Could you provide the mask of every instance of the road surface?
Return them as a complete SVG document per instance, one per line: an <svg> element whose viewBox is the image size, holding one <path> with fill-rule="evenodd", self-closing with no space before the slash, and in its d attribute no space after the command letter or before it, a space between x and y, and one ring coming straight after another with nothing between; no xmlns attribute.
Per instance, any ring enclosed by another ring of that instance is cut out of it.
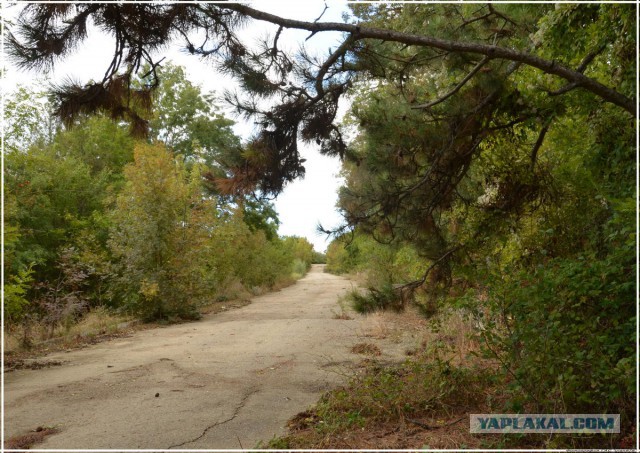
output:
<svg viewBox="0 0 640 453"><path fill-rule="evenodd" d="M171 449L255 448L259 441L267 441L277 434L283 434L286 420L316 402L320 395L345 380L341 371L363 358L350 352L351 346L362 340L359 331L363 318L356 315L354 320L335 319L340 310L336 300L353 286L349 280L322 272L322 266L314 266L309 274L293 286L256 298L246 307L209 316L201 321L142 331L126 338L116 339L80 350L51 354L43 360L64 361L64 365L37 370L18 370L5 375L5 438L25 434L39 427L57 427L60 431L33 448L55 449Z"/></svg>

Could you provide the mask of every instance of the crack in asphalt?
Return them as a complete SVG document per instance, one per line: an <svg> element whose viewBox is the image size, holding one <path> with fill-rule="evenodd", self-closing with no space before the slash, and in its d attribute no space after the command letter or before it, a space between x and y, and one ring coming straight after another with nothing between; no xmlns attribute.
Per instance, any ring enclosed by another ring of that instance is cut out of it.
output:
<svg viewBox="0 0 640 453"><path fill-rule="evenodd" d="M168 447L167 449L170 449L183 446L197 441L204 437L208 431L216 427L227 423L233 420L238 416L240 411L245 405L248 399L259 391L258 389L254 389L243 396L239 404L235 409L233 415L229 418L225 420L215 423L205 428L202 433L197 437L193 439L174 445Z"/></svg>

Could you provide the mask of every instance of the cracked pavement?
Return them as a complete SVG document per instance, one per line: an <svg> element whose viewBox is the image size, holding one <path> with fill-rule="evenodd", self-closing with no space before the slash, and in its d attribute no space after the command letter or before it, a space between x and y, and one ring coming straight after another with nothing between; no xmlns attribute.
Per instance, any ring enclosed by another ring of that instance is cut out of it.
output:
<svg viewBox="0 0 640 453"><path fill-rule="evenodd" d="M80 350L51 354L45 359L65 361L61 366L37 370L18 370L5 375L5 438L27 433L39 427L58 427L60 432L47 438L37 449L170 449L255 448L259 441L266 441L283 432L287 420L316 402L320 394L344 381L344 370L362 358L350 353L350 347L358 341L362 317L355 315L353 320L334 319L334 314L340 312L338 297L350 289L353 283L343 278L323 273L321 265L315 265L307 276L294 285L253 299L251 304L242 308L207 316L201 321L141 331L129 337L112 340Z"/></svg>

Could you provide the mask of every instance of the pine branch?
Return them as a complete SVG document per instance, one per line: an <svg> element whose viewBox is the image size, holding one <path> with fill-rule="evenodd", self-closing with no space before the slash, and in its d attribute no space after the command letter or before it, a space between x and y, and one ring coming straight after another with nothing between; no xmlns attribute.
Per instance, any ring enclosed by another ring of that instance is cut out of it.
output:
<svg viewBox="0 0 640 453"><path fill-rule="evenodd" d="M359 39L376 39L409 45L435 48L451 52L462 53L480 54L495 59L503 59L524 64L538 69L546 73L558 76L596 95L605 101L619 106L636 117L636 101L602 84L594 79L587 77L579 71L573 70L553 60L547 60L532 54L500 46L441 39L430 36L418 35L408 33L364 27L359 25L331 22L309 22L297 20L287 19L240 4L224 4L221 8L232 10L257 20L265 21L288 28L301 29L316 33L323 31L339 31L357 35Z"/></svg>

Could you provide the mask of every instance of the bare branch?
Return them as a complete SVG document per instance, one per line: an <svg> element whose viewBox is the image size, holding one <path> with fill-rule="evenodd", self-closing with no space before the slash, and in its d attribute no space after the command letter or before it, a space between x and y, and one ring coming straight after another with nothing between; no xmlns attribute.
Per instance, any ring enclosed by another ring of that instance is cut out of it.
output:
<svg viewBox="0 0 640 453"><path fill-rule="evenodd" d="M413 109L428 109L444 101L455 94L492 58L485 56L472 70L469 74L462 79L452 90L443 96L435 100L425 104L421 104L410 107Z"/></svg>
<svg viewBox="0 0 640 453"><path fill-rule="evenodd" d="M275 35L271 52L272 57L276 56L278 52L278 49L277 44L281 33L284 27L280 26L277 31Z"/></svg>
<svg viewBox="0 0 640 453"><path fill-rule="evenodd" d="M531 152L530 163L530 169L533 173L535 165L537 158L537 154L543 143L546 135L551 124L551 119L549 119L544 125L540 131L537 139L533 147Z"/></svg>
<svg viewBox="0 0 640 453"><path fill-rule="evenodd" d="M606 47L605 44L596 50L588 54L583 60L576 70L583 74L587 67L593 60L596 56L603 52ZM547 92L551 96L556 96L564 94L578 87L580 85L575 82L566 85L557 90Z"/></svg>
<svg viewBox="0 0 640 453"><path fill-rule="evenodd" d="M463 22L461 25L456 28L456 31L463 28L472 23L485 19L489 18L493 13L490 11L491 12L481 15L483 16L478 16L467 20L461 15Z"/></svg>
<svg viewBox="0 0 640 453"><path fill-rule="evenodd" d="M446 259L452 254L465 246L464 244L459 244L449 249L438 258L432 262L432 263L425 271L420 279L404 284L401 288L411 289L415 289L419 287L425 283L431 271L441 262Z"/></svg>
<svg viewBox="0 0 640 453"><path fill-rule="evenodd" d="M502 13L495 10L494 6L490 3L487 4L487 5L491 14L495 15L512 24L517 27L519 27L519 24L507 16Z"/></svg>
<svg viewBox="0 0 640 453"><path fill-rule="evenodd" d="M320 69L316 77L315 87L318 95L322 95L324 91L322 84L325 76L332 65L342 56L349 50L352 45L357 39L354 34L350 34L345 40L333 53L325 62Z"/></svg>
<svg viewBox="0 0 640 453"><path fill-rule="evenodd" d="M583 60L576 70L581 73L583 73L588 65L592 62L595 57L601 53L606 49L606 45L603 45L587 55Z"/></svg>
<svg viewBox="0 0 640 453"><path fill-rule="evenodd" d="M566 93L570 91L571 91L579 86L578 84L574 82L575 83L570 83L556 90L552 91L548 91L549 96L558 96Z"/></svg>
<svg viewBox="0 0 640 453"><path fill-rule="evenodd" d="M323 12L314 20L314 22L318 22L323 16L328 9L329 8L325 1Z"/></svg>

